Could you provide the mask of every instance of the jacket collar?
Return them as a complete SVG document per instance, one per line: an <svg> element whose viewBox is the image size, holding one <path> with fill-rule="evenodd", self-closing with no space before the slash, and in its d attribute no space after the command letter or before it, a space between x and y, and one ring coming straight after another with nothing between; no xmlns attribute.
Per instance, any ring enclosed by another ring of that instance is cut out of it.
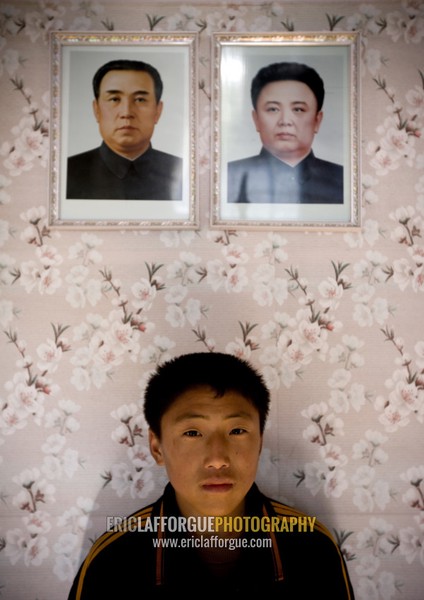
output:
<svg viewBox="0 0 424 600"><path fill-rule="evenodd" d="M276 171L293 174L300 183L308 180L310 177L313 170L316 159L312 149L307 156L294 166L292 166L279 159L264 148L262 148L260 154L262 158L268 161L272 168L278 170Z"/></svg>
<svg viewBox="0 0 424 600"><path fill-rule="evenodd" d="M246 497L246 515L273 516L276 514L268 498L262 494L254 482ZM176 500L175 492L171 484L168 482L162 496L155 505L155 511L160 517L167 516L181 516ZM156 564L155 579L156 587L165 584L165 571L167 550L158 542L156 549ZM274 581L282 581L284 578L281 559L275 535L272 531L266 534L271 539L272 545L271 549L274 569ZM157 534L157 540L162 539L166 537L166 531L162 531L159 527Z"/></svg>
<svg viewBox="0 0 424 600"><path fill-rule="evenodd" d="M100 147L100 154L101 158L111 172L120 179L125 178L132 167L137 171L143 168L143 165L150 160L152 152L152 146L150 145L148 149L140 156L133 160L130 160L112 151L103 141Z"/></svg>

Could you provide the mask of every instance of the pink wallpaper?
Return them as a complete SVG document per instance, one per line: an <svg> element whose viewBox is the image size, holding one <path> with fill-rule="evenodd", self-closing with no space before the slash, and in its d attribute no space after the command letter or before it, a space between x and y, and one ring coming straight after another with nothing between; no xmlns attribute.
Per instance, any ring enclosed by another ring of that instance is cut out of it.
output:
<svg viewBox="0 0 424 600"><path fill-rule="evenodd" d="M0 5L1 144L0 149L0 371L0 585L2 597L12 600L65 600L79 563L94 538L104 531L107 515L126 515L158 497L166 477L150 458L142 412L142 395L147 376L162 360L187 351L218 350L245 356L263 372L272 392L272 405L258 481L264 492L318 517L336 534L345 556L358 600L422 600L424 585L424 143L424 5L418 1L349 3L162 4L80 1L66 2L17 2ZM247 231L211 231L207 223L210 203L211 61L210 34L214 31L255 32L288 31L361 31L361 158L363 227L359 232ZM47 223L50 137L48 32L61 29L73 31L193 31L199 34L199 105L197 129L200 223L199 231L107 231L50 229Z"/></svg>

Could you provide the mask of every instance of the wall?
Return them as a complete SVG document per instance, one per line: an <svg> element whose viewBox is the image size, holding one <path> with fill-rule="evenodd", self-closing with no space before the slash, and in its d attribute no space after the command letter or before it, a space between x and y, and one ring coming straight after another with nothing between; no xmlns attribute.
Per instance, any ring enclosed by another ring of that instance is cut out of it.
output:
<svg viewBox="0 0 424 600"><path fill-rule="evenodd" d="M1 592L5 600L64 600L80 560L92 540L105 529L105 515L125 515L157 497L166 479L149 458L141 412L143 388L147 375L164 359L188 351L214 350L242 354L263 371L272 390L272 413L266 436L259 481L265 492L319 517L336 535L346 556L357 599L422 600L424 585L424 390L424 171L424 71L423 67L424 5L418 2L274 3L247 5L72 2L6 3L0 7L1 42L0 253L1 388L0 399L1 482L0 486ZM292 231L220 232L209 230L210 31L286 31L329 30L331 19L334 29L362 31L362 186L363 228L360 232L310 233ZM156 15L156 31L192 30L200 32L199 75L206 88L199 95L199 162L201 226L199 231L68 231L48 229L49 77L48 32L53 29L78 30L149 30L149 20ZM133 329L123 324L125 312L140 307L143 325ZM326 311L329 327L309 330L316 311ZM143 302L137 299L140 289L148 292Z"/></svg>

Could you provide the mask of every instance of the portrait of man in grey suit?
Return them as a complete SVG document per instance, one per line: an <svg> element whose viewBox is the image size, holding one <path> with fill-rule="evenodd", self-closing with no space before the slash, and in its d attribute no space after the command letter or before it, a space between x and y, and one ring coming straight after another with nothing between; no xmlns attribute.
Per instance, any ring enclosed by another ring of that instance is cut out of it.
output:
<svg viewBox="0 0 424 600"><path fill-rule="evenodd" d="M228 203L344 204L343 176L343 165L317 158L312 149L314 138L318 132L324 116L323 109L325 92L323 80L315 69L299 62L276 62L261 68L252 79L251 86L252 118L262 144L260 154L228 162Z"/></svg>

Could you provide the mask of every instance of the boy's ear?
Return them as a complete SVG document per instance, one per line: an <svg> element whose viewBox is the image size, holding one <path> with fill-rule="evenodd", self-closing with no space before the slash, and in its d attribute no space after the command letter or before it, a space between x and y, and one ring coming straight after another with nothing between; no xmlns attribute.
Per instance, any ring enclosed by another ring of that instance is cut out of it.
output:
<svg viewBox="0 0 424 600"><path fill-rule="evenodd" d="M159 437L149 428L149 443L150 451L155 461L158 465L163 466L164 462L162 451L161 443Z"/></svg>

